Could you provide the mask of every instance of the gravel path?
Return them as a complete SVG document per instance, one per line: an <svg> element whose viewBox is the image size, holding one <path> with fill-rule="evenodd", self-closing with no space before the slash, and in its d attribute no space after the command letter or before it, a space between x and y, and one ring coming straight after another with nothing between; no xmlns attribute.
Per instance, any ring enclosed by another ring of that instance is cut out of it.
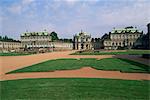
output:
<svg viewBox="0 0 150 100"><path fill-rule="evenodd" d="M64 51L62 52L56 52L40 54L31 55L23 56L1 56L0 59L0 80L9 80L14 79L33 78L47 78L70 77L77 77L96 78L109 78L124 79L143 80L150 80L149 78L149 74L133 73L122 73L115 71L105 71L97 70L89 68L85 68L76 70L64 71L46 72L41 72L35 73L37 72L29 73L24 73L8 74L4 74L10 71L22 68L28 66L38 63L48 60L54 59L65 58L95 58L99 59L108 58L126 58L132 60L137 61L144 64L148 64L149 60L148 59L144 59L137 56L125 55L68 55L74 52L76 51Z"/></svg>
<svg viewBox="0 0 150 100"><path fill-rule="evenodd" d="M107 71L97 70L90 67L82 67L84 68L73 70L65 70L50 72L40 72L24 73L19 73L3 75L0 76L1 78L1 80L12 80L17 79L34 78L109 78L118 79L135 80L150 80L150 74L138 73L122 73L118 71Z"/></svg>

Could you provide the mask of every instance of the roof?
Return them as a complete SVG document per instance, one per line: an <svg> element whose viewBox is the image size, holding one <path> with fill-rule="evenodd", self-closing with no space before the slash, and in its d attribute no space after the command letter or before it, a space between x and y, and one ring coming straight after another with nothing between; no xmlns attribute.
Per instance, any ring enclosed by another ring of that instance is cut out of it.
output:
<svg viewBox="0 0 150 100"><path fill-rule="evenodd" d="M138 32L140 31L135 28L131 27L125 27L127 28L119 29L114 29L110 32L113 33L124 33L129 32L133 33L137 31Z"/></svg>
<svg viewBox="0 0 150 100"><path fill-rule="evenodd" d="M75 37L83 37L81 36L85 37L89 37L91 36L86 33L87 32L82 32L81 30L81 32L76 34Z"/></svg>
<svg viewBox="0 0 150 100"><path fill-rule="evenodd" d="M22 33L21 36L46 36L51 34L47 32L24 32L26 33Z"/></svg>

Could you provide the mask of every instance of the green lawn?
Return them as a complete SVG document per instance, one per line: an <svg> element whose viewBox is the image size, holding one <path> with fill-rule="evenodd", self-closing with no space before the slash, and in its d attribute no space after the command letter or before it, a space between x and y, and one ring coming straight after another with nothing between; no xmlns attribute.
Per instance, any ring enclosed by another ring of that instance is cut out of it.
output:
<svg viewBox="0 0 150 100"><path fill-rule="evenodd" d="M0 56L18 56L27 55L31 55L31 53L0 53Z"/></svg>
<svg viewBox="0 0 150 100"><path fill-rule="evenodd" d="M20 80L2 81L0 82L1 86L1 100L148 100L149 98L149 85L150 81L141 81L125 80L105 79L99 79L93 78L95 79L85 78L71 78L63 79L59 78L57 79L53 78L55 79L26 79Z"/></svg>
<svg viewBox="0 0 150 100"><path fill-rule="evenodd" d="M139 55L146 54L150 54L150 50L129 50L125 51L117 51L119 52L113 51L115 52L111 51L113 52L99 51L86 51L73 53L72 55L129 55L127 54L132 55Z"/></svg>
<svg viewBox="0 0 150 100"><path fill-rule="evenodd" d="M82 67L88 66L92 67L96 69L103 70L115 70L125 72L137 72L146 73L150 73L150 66L144 65L140 63L125 59L113 58L107 58L99 60L97 60L93 58L85 58L83 59L78 60L76 59L61 59L51 60L37 64L20 69L10 72L8 73L12 73L29 72L44 72L58 70L65 70L74 69L78 69Z"/></svg>

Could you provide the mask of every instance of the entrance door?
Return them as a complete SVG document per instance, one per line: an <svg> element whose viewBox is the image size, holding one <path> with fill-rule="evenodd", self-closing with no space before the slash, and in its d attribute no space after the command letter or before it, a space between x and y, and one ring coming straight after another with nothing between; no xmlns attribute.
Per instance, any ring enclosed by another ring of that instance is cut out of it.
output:
<svg viewBox="0 0 150 100"><path fill-rule="evenodd" d="M84 44L81 44L81 49L84 49Z"/></svg>
<svg viewBox="0 0 150 100"><path fill-rule="evenodd" d="M88 51L88 45L87 43L86 48Z"/></svg>

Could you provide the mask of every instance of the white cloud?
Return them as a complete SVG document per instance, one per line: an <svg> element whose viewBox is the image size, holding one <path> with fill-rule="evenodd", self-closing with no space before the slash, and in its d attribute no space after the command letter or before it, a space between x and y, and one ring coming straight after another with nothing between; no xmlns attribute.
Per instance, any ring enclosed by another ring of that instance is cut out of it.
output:
<svg viewBox="0 0 150 100"><path fill-rule="evenodd" d="M93 11L90 6L86 5L81 5L83 6L78 7L76 15L78 16L72 16L72 18L71 22L67 25L65 25L65 30L62 29L62 30L67 32L68 33L73 34L73 32L77 32L81 30L82 29L85 31L90 32L95 36L101 35L97 33L108 33L113 27L117 27L121 28L132 25L135 26L136 26L140 29L145 31L146 34L147 30L146 32L147 28L146 25L149 21L150 23L150 2L143 2L139 1L141 2L133 2L135 3L131 5L127 5L116 9L107 6L101 7L97 7L99 8Z"/></svg>
<svg viewBox="0 0 150 100"><path fill-rule="evenodd" d="M31 4L31 3L35 1L36 0L22 0L22 4L25 5Z"/></svg>
<svg viewBox="0 0 150 100"><path fill-rule="evenodd" d="M150 21L150 10L149 3L141 3L137 2L137 3L135 2L132 6L128 6L122 7L118 9L114 10L109 9L111 8L107 9L107 7L104 12L102 11L103 12L99 11L102 13L97 13L97 17L95 18L98 18L99 22L103 23L101 24L111 25L111 26L116 24L117 25L137 25L149 23L147 22Z"/></svg>
<svg viewBox="0 0 150 100"><path fill-rule="evenodd" d="M14 14L22 14L20 13L24 11L23 10L36 0L23 0L20 2L16 2L18 3L13 4L9 7L6 9L9 9L7 10Z"/></svg>
<svg viewBox="0 0 150 100"><path fill-rule="evenodd" d="M12 5L12 6L8 8L8 12L9 11L12 13L16 14L20 14L22 10L22 9L21 5Z"/></svg>
<svg viewBox="0 0 150 100"><path fill-rule="evenodd" d="M98 0L55 0L57 1L61 1L74 2L79 2L83 1L87 2L91 2L100 1Z"/></svg>
<svg viewBox="0 0 150 100"><path fill-rule="evenodd" d="M49 29L54 30L64 37L71 36L82 29L87 32L91 33L93 37L100 36L100 34L108 32L114 27L124 27L130 25L136 26L143 30L146 30L146 25L150 20L150 3L145 0L138 0L133 3L133 4L129 2L129 5L125 4L122 2L119 4L114 4L108 3L98 5L96 4L98 0L56 0L53 2L49 2L49 0L48 0L44 3L40 4L36 4L44 1L38 2L34 2L34 0L24 0L19 4L10 6L11 9L9 9L12 13L19 14L21 13L24 18L25 22L20 19L19 18L20 22L19 25L24 24L25 25L19 26L23 29L19 29L15 27L11 30L14 31L20 30L24 31L27 29L33 31L41 31L45 29ZM19 24L12 22L10 26L14 26ZM40 9L42 8L41 5L45 9Z"/></svg>
<svg viewBox="0 0 150 100"><path fill-rule="evenodd" d="M85 3L94 4L98 1L100 0L53 0L57 2L62 2L67 4L69 6L74 6L76 4L80 2Z"/></svg>

